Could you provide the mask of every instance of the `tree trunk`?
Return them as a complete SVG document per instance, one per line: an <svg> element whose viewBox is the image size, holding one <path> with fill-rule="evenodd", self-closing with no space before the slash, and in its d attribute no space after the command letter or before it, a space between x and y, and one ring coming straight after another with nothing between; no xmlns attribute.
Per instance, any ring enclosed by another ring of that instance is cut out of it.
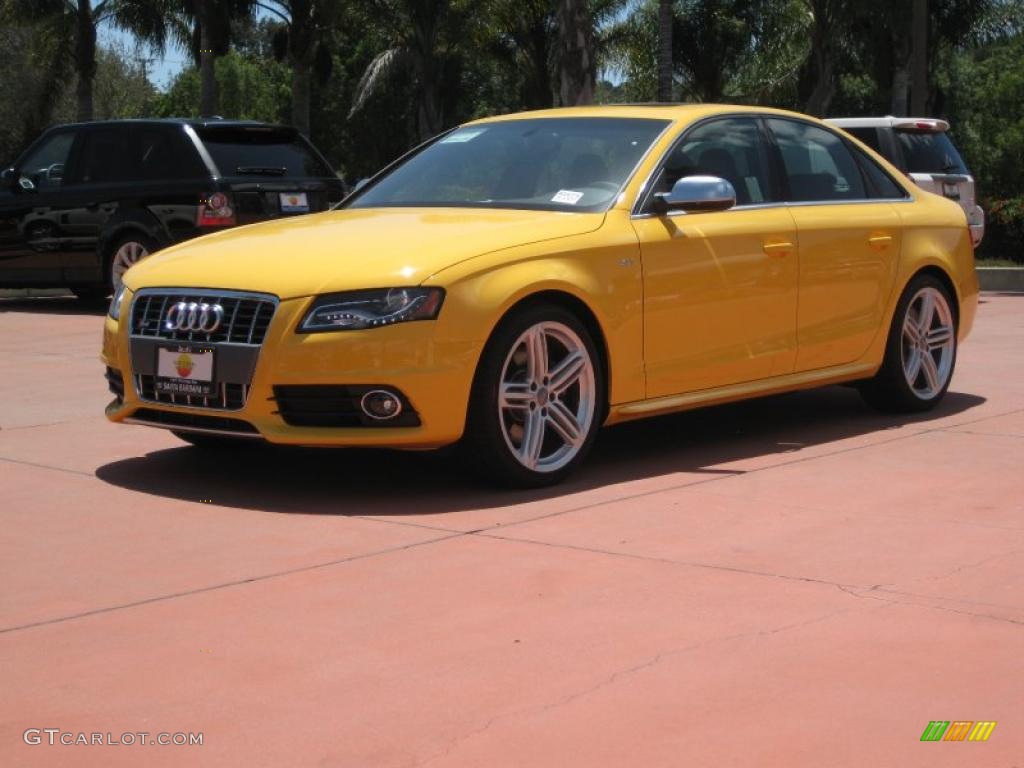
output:
<svg viewBox="0 0 1024 768"><path fill-rule="evenodd" d="M311 85L311 73L308 63L297 59L293 62L292 87L292 123L299 132L308 137L310 133Z"/></svg>
<svg viewBox="0 0 1024 768"><path fill-rule="evenodd" d="M830 0L812 0L813 18L811 51L801 73L802 89L806 95L804 106L804 112L820 117L825 117L836 89L835 74L835 56L836 16Z"/></svg>
<svg viewBox="0 0 1024 768"><path fill-rule="evenodd" d="M558 0L559 60L559 87L560 105L566 106L593 104L596 85L595 34L587 0Z"/></svg>
<svg viewBox="0 0 1024 768"><path fill-rule="evenodd" d="M213 48L212 15L208 0L199 0L196 7L196 15L200 30L200 75L201 79L200 100L200 112L203 117L210 117L216 115L219 109L217 87L215 72L215 57Z"/></svg>
<svg viewBox="0 0 1024 768"><path fill-rule="evenodd" d="M659 44L658 67L658 88L657 99L661 102L672 102L673 90L673 67L672 44L673 11L672 0L659 0L659 15L658 38Z"/></svg>
<svg viewBox="0 0 1024 768"><path fill-rule="evenodd" d="M90 0L79 0L77 8L75 58L77 73L76 98L77 102L77 121L91 121L94 116L93 89L96 70L96 30Z"/></svg>
<svg viewBox="0 0 1024 768"><path fill-rule="evenodd" d="M928 86L928 0L914 0L912 26L912 82L910 94L910 110L912 114L923 117L927 114Z"/></svg>

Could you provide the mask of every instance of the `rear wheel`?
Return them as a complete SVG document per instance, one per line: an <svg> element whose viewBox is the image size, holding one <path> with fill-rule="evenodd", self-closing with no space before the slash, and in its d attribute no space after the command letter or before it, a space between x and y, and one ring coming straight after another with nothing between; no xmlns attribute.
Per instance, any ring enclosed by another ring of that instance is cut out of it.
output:
<svg viewBox="0 0 1024 768"><path fill-rule="evenodd" d="M111 292L115 293L121 286L124 275L130 267L156 250L157 246L152 240L141 234L131 233L115 241L107 255L107 270Z"/></svg>
<svg viewBox="0 0 1024 768"><path fill-rule="evenodd" d="M867 403L881 410L893 412L917 412L932 409L946 393L954 370L957 348L957 326L952 297L944 284L932 275L924 274L914 278L906 288L897 306L889 333L883 365L876 376L859 387Z"/></svg>
<svg viewBox="0 0 1024 768"><path fill-rule="evenodd" d="M539 487L558 483L583 461L597 433L605 399L605 381L594 342L585 325L575 315L558 306L537 305L517 312L501 324L487 345L474 382L464 443L470 456L484 473L503 484L520 487Z"/></svg>

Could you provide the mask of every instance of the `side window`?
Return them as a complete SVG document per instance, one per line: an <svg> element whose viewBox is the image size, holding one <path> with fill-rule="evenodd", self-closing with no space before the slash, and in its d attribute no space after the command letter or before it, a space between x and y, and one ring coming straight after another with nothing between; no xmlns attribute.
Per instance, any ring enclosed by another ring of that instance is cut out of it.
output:
<svg viewBox="0 0 1024 768"><path fill-rule="evenodd" d="M881 143L878 129L874 127L850 127L842 129L869 147L880 154L884 154L881 148Z"/></svg>
<svg viewBox="0 0 1024 768"><path fill-rule="evenodd" d="M850 151L854 154L868 182L868 196L872 198L891 199L902 199L907 197L906 191L899 186L874 160L851 146Z"/></svg>
<svg viewBox="0 0 1024 768"><path fill-rule="evenodd" d="M136 128L134 147L139 180L144 181L178 180L198 178L205 175L203 166L195 151L178 128L156 125L144 125Z"/></svg>
<svg viewBox="0 0 1024 768"><path fill-rule="evenodd" d="M130 145L127 126L97 126L89 129L85 134L83 148L76 166L75 182L88 184L132 181L133 173L131 154L125 149Z"/></svg>
<svg viewBox="0 0 1024 768"><path fill-rule="evenodd" d="M850 200L861 200L867 197L863 178L851 151L839 136L817 126L793 120L770 118L768 122L780 151L790 190L790 200L796 202L824 202Z"/></svg>
<svg viewBox="0 0 1024 768"><path fill-rule="evenodd" d="M31 184L36 190L45 191L59 188L64 182L66 169L74 142L75 134L69 130L52 134L20 161L18 170L22 181L22 186L27 189L26 184Z"/></svg>
<svg viewBox="0 0 1024 768"><path fill-rule="evenodd" d="M768 146L757 118L725 118L707 122L686 133L670 152L654 186L654 192L669 191L678 179L692 175L711 175L726 179L735 187L738 205L764 203L777 199L772 182Z"/></svg>

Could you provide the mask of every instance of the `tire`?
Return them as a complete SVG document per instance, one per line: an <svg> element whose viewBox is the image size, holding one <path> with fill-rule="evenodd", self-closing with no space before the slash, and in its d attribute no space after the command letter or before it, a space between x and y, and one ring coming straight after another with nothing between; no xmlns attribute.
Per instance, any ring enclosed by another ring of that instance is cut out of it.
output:
<svg viewBox="0 0 1024 768"><path fill-rule="evenodd" d="M110 295L116 292L120 286L124 272L135 263L158 250L157 244L150 238L140 233L132 232L119 238L108 248L104 257L104 267L108 289Z"/></svg>
<svg viewBox="0 0 1024 768"><path fill-rule="evenodd" d="M176 437L196 448L212 452L231 452L243 449L251 449L263 444L261 440L198 432L170 430Z"/></svg>
<svg viewBox="0 0 1024 768"><path fill-rule="evenodd" d="M472 463L490 479L508 487L535 488L557 484L579 466L590 451L606 409L606 381L600 357L590 332L577 316L557 305L539 304L522 308L502 321L486 345L474 379L462 447Z"/></svg>
<svg viewBox="0 0 1024 768"><path fill-rule="evenodd" d="M900 413L924 412L933 408L943 399L951 380L956 361L958 324L954 298L942 281L930 274L919 274L910 281L899 299L888 336L883 364L874 378L862 383L859 388L862 395L869 404L882 411Z"/></svg>

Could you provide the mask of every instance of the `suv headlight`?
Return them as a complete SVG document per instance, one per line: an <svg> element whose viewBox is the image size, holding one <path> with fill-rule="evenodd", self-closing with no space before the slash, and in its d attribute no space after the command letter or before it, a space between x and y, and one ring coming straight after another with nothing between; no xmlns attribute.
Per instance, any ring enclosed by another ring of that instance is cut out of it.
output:
<svg viewBox="0 0 1024 768"><path fill-rule="evenodd" d="M121 303L127 289L123 282L114 293L108 312L109 317L115 321L119 321Z"/></svg>
<svg viewBox="0 0 1024 768"><path fill-rule="evenodd" d="M403 288L361 290L321 296L316 299L297 329L301 333L366 329L403 322L436 319L444 299L444 290L439 288L407 287Z"/></svg>

